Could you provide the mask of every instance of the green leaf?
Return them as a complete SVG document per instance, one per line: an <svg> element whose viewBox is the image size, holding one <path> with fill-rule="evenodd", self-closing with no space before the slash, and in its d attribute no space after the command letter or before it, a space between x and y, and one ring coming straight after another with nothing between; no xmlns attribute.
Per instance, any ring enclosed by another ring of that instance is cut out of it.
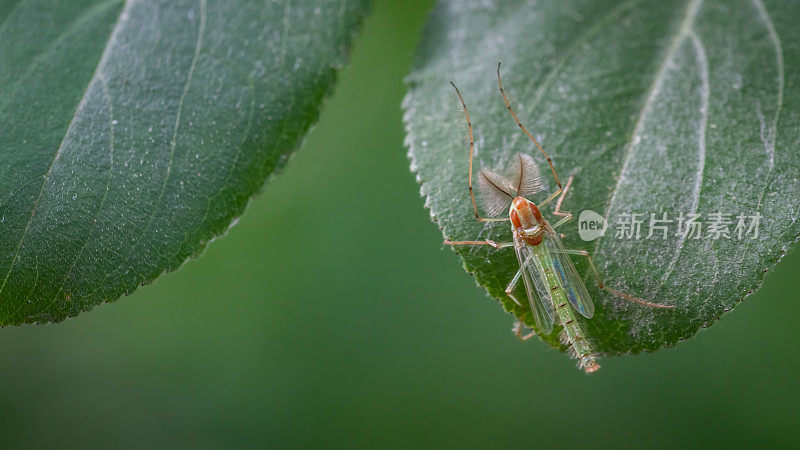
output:
<svg viewBox="0 0 800 450"><path fill-rule="evenodd" d="M432 217L448 239L511 240L508 223L480 224L475 221L467 189L467 148L463 113L448 80L452 79L463 93L475 129L475 166L504 170L516 152L528 152L538 160L546 193L531 199L538 202L556 186L541 154L517 128L498 91L495 69L502 60L503 82L520 117L550 154L563 181L574 174L574 182L563 206L575 214L592 209L608 219L607 235L590 243L579 238L577 220L564 225L566 247L591 251L608 286L676 308L672 310L654 309L627 302L597 289L584 257L573 258L596 303L597 313L584 325L600 350L606 354L651 351L694 335L758 288L765 274L796 241L800 230L800 154L797 150L800 136L800 27L800 4L791 1L729 0L552 2L440 2L428 21L408 83L410 91L404 103L410 157ZM457 250L469 272L512 313L532 325L528 306L518 307L502 293L518 267L513 250L463 246ZM758 238L712 238L710 225L716 212L730 215L732 233L742 213L747 226L760 214ZM701 238L676 236L679 214L700 214ZM643 214L640 240L617 237L618 224L631 218L628 213ZM658 231L649 239L650 213L667 213L669 237ZM556 346L555 332L544 339Z"/></svg>
<svg viewBox="0 0 800 450"><path fill-rule="evenodd" d="M230 227L268 176L281 169L319 114L320 104L330 92L370 4L369 0L313 1L161 1L22 0L0 2L0 325L57 321L132 291L201 252L207 243Z"/></svg>

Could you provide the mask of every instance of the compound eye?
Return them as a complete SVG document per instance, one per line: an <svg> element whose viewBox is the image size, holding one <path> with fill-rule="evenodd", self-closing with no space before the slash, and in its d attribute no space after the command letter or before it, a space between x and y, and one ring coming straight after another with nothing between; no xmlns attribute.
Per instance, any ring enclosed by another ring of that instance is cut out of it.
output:
<svg viewBox="0 0 800 450"><path fill-rule="evenodd" d="M516 209L512 209L509 214L512 225L516 228L521 228L521 223L517 212Z"/></svg>

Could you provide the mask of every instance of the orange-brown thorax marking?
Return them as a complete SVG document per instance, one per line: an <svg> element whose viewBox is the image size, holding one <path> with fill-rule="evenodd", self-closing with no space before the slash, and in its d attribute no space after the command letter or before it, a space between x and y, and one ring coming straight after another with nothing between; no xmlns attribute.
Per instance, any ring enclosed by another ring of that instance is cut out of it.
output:
<svg viewBox="0 0 800 450"><path fill-rule="evenodd" d="M544 234L544 229L533 235L527 235L521 231L537 226L544 227L545 222L537 206L532 202L518 195L512 202L509 211L509 216L515 233L525 242L530 245L539 245L542 241Z"/></svg>

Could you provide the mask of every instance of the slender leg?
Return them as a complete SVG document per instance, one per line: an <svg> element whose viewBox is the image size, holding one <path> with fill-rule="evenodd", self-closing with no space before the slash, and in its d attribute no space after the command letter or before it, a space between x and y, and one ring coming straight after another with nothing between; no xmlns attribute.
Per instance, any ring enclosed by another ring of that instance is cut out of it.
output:
<svg viewBox="0 0 800 450"><path fill-rule="evenodd" d="M467 107L459 90L451 80L450 83L454 88L461 103L465 113L468 128L469 148L468 179L468 189L470 194L475 216L478 221L483 222L495 222L509 220L509 217L501 218L483 218L479 215L475 196L473 191L472 180L474 145L474 141L471 122Z"/></svg>
<svg viewBox="0 0 800 450"><path fill-rule="evenodd" d="M533 259L532 255L526 260L516 273L515 275L505 289L505 293L516 303L520 306L522 306L521 302L513 295L513 291L527 266L530 264ZM514 245L513 243L510 244Z"/></svg>
<svg viewBox="0 0 800 450"><path fill-rule="evenodd" d="M497 249L507 248L514 246L514 242L504 242L498 243L488 239L483 241L453 241L445 240L443 244L452 245L489 245ZM512 292L522 274L523 268L520 268L515 275L507 287L505 292L512 300L520 306L522 306L520 302L513 296Z"/></svg>
<svg viewBox="0 0 800 450"><path fill-rule="evenodd" d="M497 243L491 240L479 241L453 241L445 240L444 243L448 245L489 245L497 249L507 248L514 246L514 242L505 242ZM522 275L523 266L521 267L512 279L505 291L508 296L516 303L520 306L523 306L515 297L512 292Z"/></svg>
<svg viewBox="0 0 800 450"><path fill-rule="evenodd" d="M531 134L521 123L512 109L509 102L506 94L503 88L500 73L501 62L499 62L497 67L498 85L503 98L508 110L519 127L534 143L545 157L550 167L557 185L558 185L558 190L541 204L547 203L560 194L562 186L557 175L550 157L543 149L541 145L538 142Z"/></svg>
<svg viewBox="0 0 800 450"><path fill-rule="evenodd" d="M609 292L616 296L629 301L652 307L670 309L675 307L646 301L621 292L609 287L604 284L590 254L586 251L582 250L564 250L566 253L571 254L584 256L587 258L594 276L600 288ZM552 228L556 228L567 222L574 217L570 212L561 210L561 206L564 199L571 186L574 176L570 176L555 206L555 210L552 214L563 217L559 221L554 224Z"/></svg>
<svg viewBox="0 0 800 450"><path fill-rule="evenodd" d="M568 180L555 206L553 214L562 217L562 218L553 225L553 228L557 228L567 222L573 218L573 214L568 211L562 211L561 208L562 203L570 188L574 177L571 175Z"/></svg>
<svg viewBox="0 0 800 450"><path fill-rule="evenodd" d="M534 331L529 329L529 333L523 335L523 329L528 327L520 321L515 321L512 331L519 339L525 341L536 335Z"/></svg>
<svg viewBox="0 0 800 450"><path fill-rule="evenodd" d="M563 190L560 186L558 189L544 200L537 205L541 208L549 203L561 194Z"/></svg>
<svg viewBox="0 0 800 450"><path fill-rule="evenodd" d="M516 298L513 294L513 291L517 284L522 274L524 268L520 268L510 282L506 288L505 292L517 305L522 306L522 304Z"/></svg>
<svg viewBox="0 0 800 450"><path fill-rule="evenodd" d="M507 286L505 292L517 305L522 306L521 302L513 295L513 291L522 275L525 268L524 266L517 271L515 275ZM535 332L531 330L528 334L523 335L522 330L524 326L521 322L517 321L512 330L522 341L527 340L534 336ZM500 248L507 246L513 246L515 243L503 243L497 244L492 242L492 244L496 245Z"/></svg>
<svg viewBox="0 0 800 450"><path fill-rule="evenodd" d="M512 242L505 242L497 243L491 240L487 240L481 241L455 241L445 240L443 244L450 245L489 245L497 249L512 247L515 244Z"/></svg>
<svg viewBox="0 0 800 450"><path fill-rule="evenodd" d="M596 267L591 256L587 251L581 250L564 250L565 253L570 254L579 255L587 257L591 269L598 284L598 287L616 296L625 300L641 304L646 306L658 308L671 309L675 306L664 305L643 300L624 293L609 287L604 284Z"/></svg>

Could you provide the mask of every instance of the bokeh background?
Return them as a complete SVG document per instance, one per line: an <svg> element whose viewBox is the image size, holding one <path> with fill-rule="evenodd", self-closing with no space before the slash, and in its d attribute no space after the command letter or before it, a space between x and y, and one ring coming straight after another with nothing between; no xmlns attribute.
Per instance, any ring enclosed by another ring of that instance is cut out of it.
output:
<svg viewBox="0 0 800 450"><path fill-rule="evenodd" d="M509 332L513 320L465 274L456 255L441 245L441 234L429 219L406 159L401 118L402 79L410 64L417 37L432 1L378 1L333 98L326 105L320 121L282 175L275 178L251 204L239 223L195 260L128 297L57 325L0 329L0 448L228 449L273 448L793 448L800 446L800 398L798 348L800 341L800 253L789 254L766 279L762 289L713 326L689 341L652 354L605 359L604 369L593 376L582 375L567 358L538 341L520 342Z"/></svg>

